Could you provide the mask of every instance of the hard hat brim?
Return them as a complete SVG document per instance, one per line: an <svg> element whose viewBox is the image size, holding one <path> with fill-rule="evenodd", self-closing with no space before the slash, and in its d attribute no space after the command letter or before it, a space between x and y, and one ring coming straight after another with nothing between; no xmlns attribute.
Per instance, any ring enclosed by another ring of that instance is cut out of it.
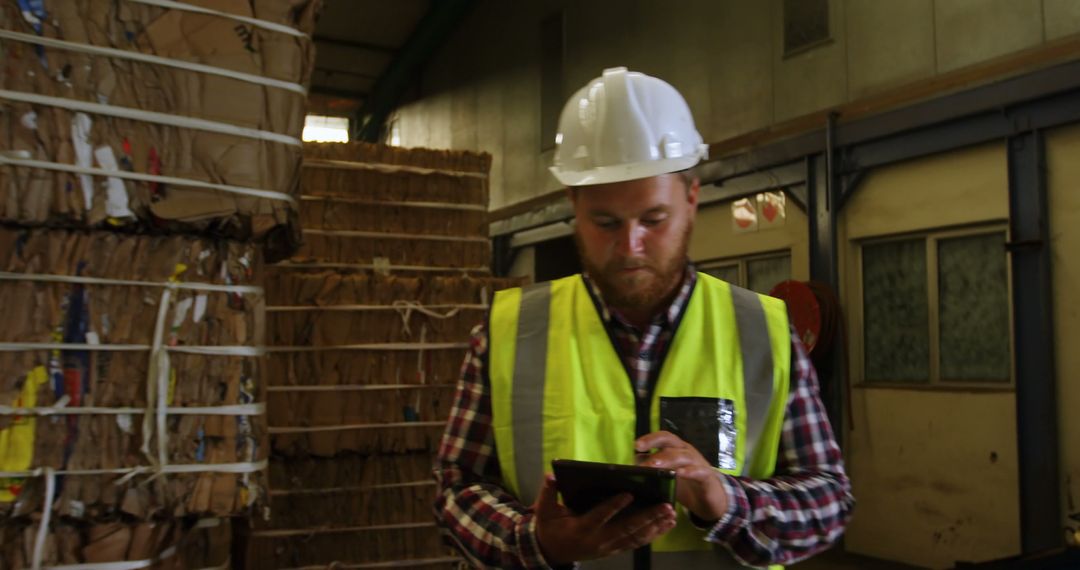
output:
<svg viewBox="0 0 1080 570"><path fill-rule="evenodd" d="M557 165L548 168L558 181L565 186L582 186L613 183L646 178L679 171L693 167L702 159L701 155L695 155L609 166L604 166L578 171L561 170Z"/></svg>

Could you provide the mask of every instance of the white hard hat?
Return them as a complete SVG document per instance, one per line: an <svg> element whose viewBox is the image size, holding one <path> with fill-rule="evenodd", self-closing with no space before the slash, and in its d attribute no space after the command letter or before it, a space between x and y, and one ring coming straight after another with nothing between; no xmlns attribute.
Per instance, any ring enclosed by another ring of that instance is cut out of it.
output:
<svg viewBox="0 0 1080 570"><path fill-rule="evenodd" d="M574 186L609 183L644 178L691 168L707 156L708 147L695 127L690 109L685 100L674 87L660 79L619 67L605 70L602 76L591 81L567 101L560 118L553 166L549 169L563 185Z"/></svg>

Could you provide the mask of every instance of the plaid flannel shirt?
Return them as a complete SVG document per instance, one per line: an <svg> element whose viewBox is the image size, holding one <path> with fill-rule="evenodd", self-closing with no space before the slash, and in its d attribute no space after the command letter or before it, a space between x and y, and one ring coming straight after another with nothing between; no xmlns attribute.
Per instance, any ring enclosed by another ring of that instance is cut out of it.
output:
<svg viewBox="0 0 1080 570"><path fill-rule="evenodd" d="M721 475L729 500L728 512L708 530L706 539L725 546L738 561L750 567L794 563L826 549L840 537L849 519L854 502L840 452L821 401L816 373L797 335L793 331L790 390L774 476L764 480ZM452 411L433 467L439 493L433 510L446 538L473 564L479 567L516 568L548 568L536 539L535 518L529 505L523 505L503 487L495 449L487 358L487 330L480 324L474 331L463 366ZM674 334L674 326L686 305L696 281L696 270L689 263L683 283L667 311L661 311L642 332L605 306L594 283L584 276L604 323L616 340L616 349L632 373L638 398L644 397L663 350Z"/></svg>

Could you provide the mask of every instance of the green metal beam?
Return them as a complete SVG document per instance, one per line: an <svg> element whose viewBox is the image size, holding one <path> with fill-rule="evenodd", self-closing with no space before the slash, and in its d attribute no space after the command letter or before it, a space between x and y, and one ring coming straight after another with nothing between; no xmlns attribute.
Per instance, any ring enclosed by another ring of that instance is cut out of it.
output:
<svg viewBox="0 0 1080 570"><path fill-rule="evenodd" d="M474 0L433 0L429 10L420 21L412 34L374 85L371 92L358 112L354 124L359 125L354 139L378 143L386 120L410 86L415 83L423 67L459 25L474 4Z"/></svg>

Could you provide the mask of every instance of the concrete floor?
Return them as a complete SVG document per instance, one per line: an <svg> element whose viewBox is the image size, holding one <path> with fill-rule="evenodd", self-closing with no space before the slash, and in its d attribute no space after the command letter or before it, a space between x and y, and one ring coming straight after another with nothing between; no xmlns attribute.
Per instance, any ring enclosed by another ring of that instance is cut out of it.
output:
<svg viewBox="0 0 1080 570"><path fill-rule="evenodd" d="M876 559L848 553L835 548L808 560L788 567L792 570L917 570L919 567Z"/></svg>

